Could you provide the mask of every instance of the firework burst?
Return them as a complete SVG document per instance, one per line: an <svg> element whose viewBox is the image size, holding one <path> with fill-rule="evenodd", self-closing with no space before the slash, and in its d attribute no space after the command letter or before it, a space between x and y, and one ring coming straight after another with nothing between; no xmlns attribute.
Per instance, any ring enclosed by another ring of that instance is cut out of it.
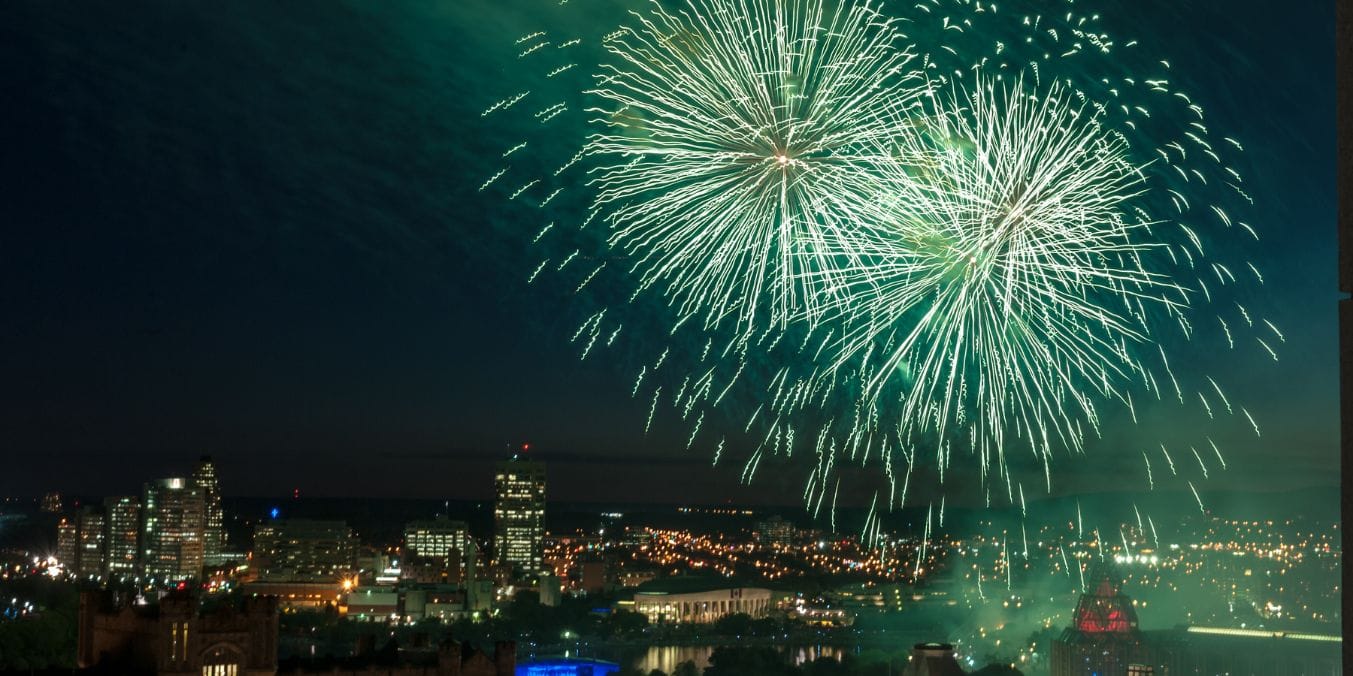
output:
<svg viewBox="0 0 1353 676"><path fill-rule="evenodd" d="M613 229L611 245L632 257L640 290L656 285L682 316L701 315L708 327L731 315L749 331L761 319L783 324L791 315L813 317L821 299L835 294L837 261L823 256L824 243L857 228L881 159L874 151L897 134L905 119L899 111L916 97L918 77L909 67L915 56L903 45L893 22L866 5L846 3L830 9L820 1L786 3L779 0L693 0L680 13L671 13L655 3L647 13L635 13L636 27L612 34L605 44L614 62L603 66L594 93L601 104L593 110L604 130L591 138L587 150L612 162L595 170L596 208L606 212Z"/></svg>
<svg viewBox="0 0 1353 676"><path fill-rule="evenodd" d="M573 40L533 34L521 38L520 59L554 58L526 103L563 80L591 72L585 103L544 101L527 108L545 131L530 149L577 137L551 175L492 174L509 200L557 212L533 234L543 258L529 275L556 274L588 310L572 339L585 359L626 338L654 352L635 373L632 390L648 412L645 428L673 410L688 428L677 436L689 448L708 447L717 464L741 458L748 483L776 455L814 458L803 493L812 512L834 515L844 466L869 466L883 483L864 526L865 539L880 538L882 517L938 472L941 526L947 486L973 478L990 499L996 473L1010 503L1024 512L1024 482L1053 483L1056 454L1092 453L1107 417L1137 419L1138 409L1175 399L1198 431L1227 417L1258 434L1254 419L1212 376L1177 374L1171 366L1221 347L1259 349L1275 358L1281 332L1240 303L1245 282L1264 283L1256 265L1235 262L1256 234L1243 215L1251 200L1231 162L1241 144L1211 136L1201 109L1173 82L1168 63L1108 34L1081 3L926 0L888 15L850 0L686 0L679 11L651 4L585 51ZM1186 443L1201 472L1174 462L1165 443L1123 453L1143 463L1142 488L1206 479L1209 448L1224 471L1223 453L1205 431ZM526 92L499 101L487 113L520 112ZM979 460L953 466L951 451L967 449ZM504 162L522 158L525 142L504 148Z"/></svg>
<svg viewBox="0 0 1353 676"><path fill-rule="evenodd" d="M1018 80L1005 85L981 75L971 90L955 87L933 98L908 132L895 140L895 162L882 167L886 191L871 198L870 225L831 242L830 253L850 253L862 263L841 272L846 289L829 308L837 323L851 327L835 343L827 373L861 373L863 396L871 402L895 393L897 429L901 441L971 439L985 469L1020 442L1047 464L1055 445L1081 450L1086 428L1097 426L1096 400L1123 399L1122 385L1143 373L1133 349L1150 343L1149 315L1173 313L1187 304L1187 293L1165 275L1147 270L1142 262L1162 246L1148 239L1149 226L1128 208L1144 188L1142 175L1127 157L1127 142L1100 124L1099 116L1057 84L1035 93Z"/></svg>

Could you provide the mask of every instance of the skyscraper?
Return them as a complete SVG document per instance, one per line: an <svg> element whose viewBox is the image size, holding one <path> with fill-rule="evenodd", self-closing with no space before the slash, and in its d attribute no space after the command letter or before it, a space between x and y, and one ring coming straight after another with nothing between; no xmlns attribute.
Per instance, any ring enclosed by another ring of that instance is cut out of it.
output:
<svg viewBox="0 0 1353 676"><path fill-rule="evenodd" d="M543 547L546 485L545 467L543 463L524 460L515 455L512 459L499 464L495 476L496 491L494 552L495 562L498 566L511 567L515 574L538 575L543 567Z"/></svg>
<svg viewBox="0 0 1353 676"><path fill-rule="evenodd" d="M224 518L219 485L215 468L211 456L202 456L192 472L192 484L201 491L204 503L204 537L203 541L204 559L209 564L219 563L221 555L225 548Z"/></svg>
<svg viewBox="0 0 1353 676"><path fill-rule="evenodd" d="M72 516L62 516L58 522L57 529L56 559L68 570L74 571L77 565L79 531L77 519Z"/></svg>
<svg viewBox="0 0 1353 676"><path fill-rule="evenodd" d="M158 580L177 581L200 576L204 562L203 551L205 516L205 502L201 490L183 478L168 478L144 485L141 515L141 537L142 567L147 576Z"/></svg>
<svg viewBox="0 0 1353 676"><path fill-rule="evenodd" d="M137 568L138 556L138 540L140 528L140 501L134 496L114 496L104 499L105 521L105 542L104 573L113 576L129 576L134 574Z"/></svg>

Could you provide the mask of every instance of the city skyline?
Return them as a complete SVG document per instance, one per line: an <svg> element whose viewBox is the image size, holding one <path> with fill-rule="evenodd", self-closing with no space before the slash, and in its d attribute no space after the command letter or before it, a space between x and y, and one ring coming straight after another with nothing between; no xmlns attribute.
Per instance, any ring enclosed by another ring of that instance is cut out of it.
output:
<svg viewBox="0 0 1353 676"><path fill-rule="evenodd" d="M0 673L250 676L320 673L398 676L1310 676L1353 666L1343 643L1350 603L1342 537L1353 500L1353 244L1341 179L1353 176L1345 86L1353 83L1352 8L1329 0L916 0L367 0L93 3L0 1L0 317Z"/></svg>

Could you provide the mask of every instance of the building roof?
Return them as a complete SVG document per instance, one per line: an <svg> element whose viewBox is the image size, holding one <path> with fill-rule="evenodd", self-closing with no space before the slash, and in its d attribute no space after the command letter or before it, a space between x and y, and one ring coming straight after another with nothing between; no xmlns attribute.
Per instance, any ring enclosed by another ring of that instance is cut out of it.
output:
<svg viewBox="0 0 1353 676"><path fill-rule="evenodd" d="M1121 578L1112 565L1107 563L1098 565L1093 576L1094 582L1089 591L1081 596L1076 609L1073 622L1074 629L1089 634L1129 634L1137 631L1138 620L1130 598L1120 590Z"/></svg>
<svg viewBox="0 0 1353 676"><path fill-rule="evenodd" d="M637 587L635 593L647 595L672 594L686 594L737 589L769 589L764 587L749 585L739 580L719 577L695 576L676 576L655 579L644 583Z"/></svg>

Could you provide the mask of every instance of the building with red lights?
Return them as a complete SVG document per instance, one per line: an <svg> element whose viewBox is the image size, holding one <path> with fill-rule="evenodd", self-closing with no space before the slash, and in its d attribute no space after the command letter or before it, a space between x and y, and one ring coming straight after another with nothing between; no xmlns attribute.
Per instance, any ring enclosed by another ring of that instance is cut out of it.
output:
<svg viewBox="0 0 1353 676"><path fill-rule="evenodd" d="M1235 676L1308 676L1316 674L1335 676L1341 672L1342 637L1301 632L1185 626L1165 630L1141 631L1131 599L1121 591L1120 579L1110 566L1096 570L1094 586L1080 598L1072 624L1051 644L1051 676L1212 676L1220 673Z"/></svg>
<svg viewBox="0 0 1353 676"><path fill-rule="evenodd" d="M1129 666L1152 662L1151 655L1144 636L1138 627L1138 620L1130 598L1120 590L1121 581L1110 566L1104 565L1096 570L1093 586L1079 600L1073 619L1073 623L1053 644L1051 654L1051 672L1053 676L1096 674L1103 676L1116 676L1129 673Z"/></svg>

